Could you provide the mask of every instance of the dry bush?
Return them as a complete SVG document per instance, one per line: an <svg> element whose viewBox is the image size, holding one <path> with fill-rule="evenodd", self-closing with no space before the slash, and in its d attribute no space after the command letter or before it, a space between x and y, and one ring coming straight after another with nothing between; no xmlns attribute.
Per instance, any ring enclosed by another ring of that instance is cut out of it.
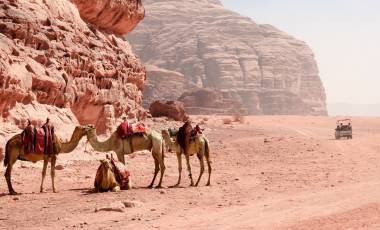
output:
<svg viewBox="0 0 380 230"><path fill-rule="evenodd" d="M239 122L240 124L244 124L245 120L245 117L243 115L239 114L235 114L233 117L233 121L235 122Z"/></svg>
<svg viewBox="0 0 380 230"><path fill-rule="evenodd" d="M223 120L223 124L227 125L232 124L232 120L229 118L224 118Z"/></svg>
<svg viewBox="0 0 380 230"><path fill-rule="evenodd" d="M204 117L203 120L204 122L205 120L205 122L209 120L209 118L208 117Z"/></svg>

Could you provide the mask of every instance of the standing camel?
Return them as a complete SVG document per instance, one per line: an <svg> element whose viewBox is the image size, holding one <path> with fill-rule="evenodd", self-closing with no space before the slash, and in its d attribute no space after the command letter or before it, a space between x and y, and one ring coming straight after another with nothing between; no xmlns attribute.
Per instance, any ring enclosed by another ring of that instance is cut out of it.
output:
<svg viewBox="0 0 380 230"><path fill-rule="evenodd" d="M35 162L44 160L42 175L42 179L40 188L40 192L43 192L43 185L44 179L46 175L47 165L50 159L51 163L51 176L53 192L56 192L54 181L55 173L55 167L57 155L59 153L69 153L73 151L77 146L82 137L86 134L86 126L77 126L74 131L69 142L62 143L60 139L55 136L54 139L54 154L49 158L44 154L36 154L32 153L28 154L24 154L24 147L22 142L21 133L14 136L6 143L5 150L4 166L6 167L6 171L5 176L7 182L9 193L12 195L16 195L16 193L12 186L11 180L11 176L12 168L15 163L21 155L23 158L23 160L28 161Z"/></svg>
<svg viewBox="0 0 380 230"><path fill-rule="evenodd" d="M195 186L198 186L199 183L204 171L204 162L203 157L205 157L207 162L208 168L208 181L206 186L210 186L211 168L209 142L207 138L203 135L199 135L195 137L195 140L190 142L188 146L186 151L181 147L177 141L173 141L170 136L168 130L162 130L162 135L166 144L169 148L171 150L175 151L177 156L178 164L179 175L178 179L177 184L172 187L179 187L181 180L182 162L182 158L181 157L183 153L186 159L188 171L189 171L189 175L191 182L190 186L194 186L189 157L196 154L200 162L200 174L196 183Z"/></svg>
<svg viewBox="0 0 380 230"><path fill-rule="evenodd" d="M155 187L160 188L162 185L162 181L165 169L164 160L164 143L161 134L153 130L147 130L145 134L141 136L133 135L124 139L120 138L120 137L117 131L113 132L109 138L103 142L99 141L96 135L96 130L94 126L90 126L87 131L87 137L89 142L95 151L103 152L107 152L112 151L116 153L119 161L125 164L125 154L131 154L136 151L147 150L151 152L154 159L155 167L154 176L151 183L147 188L152 188L154 184L157 175L160 170L161 173L159 184Z"/></svg>

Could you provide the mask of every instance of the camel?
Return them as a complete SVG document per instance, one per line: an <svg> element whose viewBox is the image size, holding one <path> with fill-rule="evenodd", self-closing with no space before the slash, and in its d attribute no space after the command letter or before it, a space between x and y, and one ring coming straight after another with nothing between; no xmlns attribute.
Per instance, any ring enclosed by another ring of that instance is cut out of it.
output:
<svg viewBox="0 0 380 230"><path fill-rule="evenodd" d="M96 192L107 192L109 191L118 192L123 189L128 190L132 189L132 185L131 178L129 174L128 170L126 170L125 165L120 162L114 160L111 154L111 158L107 155L106 159L100 160L101 164L98 169L96 175L94 185Z"/></svg>
<svg viewBox="0 0 380 230"><path fill-rule="evenodd" d="M119 192L120 190L120 186L117 181L114 173L112 169L112 165L111 160L107 158L107 159L100 160L101 164L98 170L96 175L94 185L96 193L97 192L103 192L108 191Z"/></svg>
<svg viewBox="0 0 380 230"><path fill-rule="evenodd" d="M43 192L43 185L44 179L46 175L47 166L49 161L51 162L51 176L53 192L57 192L55 188L54 180L55 174L55 166L58 153L69 153L73 151L77 146L82 137L86 135L86 126L77 126L74 131L69 142L63 142L55 135L54 142L54 152L53 156L49 157L45 155L31 153L29 154L24 154L24 150L22 142L21 133L14 136L6 143L5 150L4 166L6 167L6 171L5 176L9 192L12 195L17 195L18 193L13 189L11 181L11 176L12 168L16 161L22 156L24 161L28 161L35 162L44 160L42 175L42 179L40 188L40 192Z"/></svg>
<svg viewBox="0 0 380 230"><path fill-rule="evenodd" d="M206 186L210 186L211 168L210 154L209 143L208 139L206 138L204 134L196 136L194 141L191 141L187 148L187 152L182 148L177 141L173 141L171 138L168 130L162 130L162 135L166 144L170 148L168 149L176 152L178 163L178 167L179 175L177 183L172 187L179 187L181 180L182 162L182 158L181 157L183 153L186 159L189 175L191 182L190 186L194 186L194 182L192 176L192 175L189 157L196 154L200 162L200 173L197 181L195 185L197 187L199 183L204 171L204 162L203 157L205 157L207 162L208 168L208 181Z"/></svg>
<svg viewBox="0 0 380 230"><path fill-rule="evenodd" d="M145 134L140 136L136 135L133 135L124 139L120 138L117 131L113 132L109 138L103 142L98 141L96 134L96 130L94 126L90 126L87 131L87 137L90 144L94 149L96 151L103 152L107 152L111 151L115 152L117 156L119 161L125 164L125 154L131 154L137 151L147 150L151 152L154 160L155 165L155 169L153 179L148 188L152 188L154 184L157 175L159 171L161 172L160 179L158 184L156 188L162 188L162 181L165 170L164 157L164 143L161 134L153 130L147 130Z"/></svg>

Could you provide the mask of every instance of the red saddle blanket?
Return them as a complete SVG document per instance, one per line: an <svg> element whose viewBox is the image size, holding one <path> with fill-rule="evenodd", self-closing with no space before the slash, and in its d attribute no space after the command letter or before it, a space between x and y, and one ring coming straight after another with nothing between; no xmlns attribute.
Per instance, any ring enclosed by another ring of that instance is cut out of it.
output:
<svg viewBox="0 0 380 230"><path fill-rule="evenodd" d="M42 128L38 128L40 129L37 129L36 136L35 153L35 154L39 154L43 155L44 154L45 142L45 133L43 129Z"/></svg>
<svg viewBox="0 0 380 230"><path fill-rule="evenodd" d="M34 151L30 148L24 148L25 152L25 154L29 154L33 153L37 154L42 155L44 154L45 142L45 133L43 129L42 128L36 129L35 138L35 143L34 140L30 140L25 137L23 141L24 145L30 145L29 141L30 142L34 142Z"/></svg>
<svg viewBox="0 0 380 230"><path fill-rule="evenodd" d="M145 124L140 122L138 123L132 124L132 132L135 133L144 133L146 131Z"/></svg>
<svg viewBox="0 0 380 230"><path fill-rule="evenodd" d="M128 189L129 187L129 178L130 174L125 165L122 163L112 158L111 161L113 167L113 171L115 175L116 180L119 184L120 185L120 189Z"/></svg>
<svg viewBox="0 0 380 230"><path fill-rule="evenodd" d="M126 121L127 122L123 122L118 126L117 130L119 137L123 139L127 137L136 133L144 133L146 129L144 124L140 122L138 123L132 124Z"/></svg>

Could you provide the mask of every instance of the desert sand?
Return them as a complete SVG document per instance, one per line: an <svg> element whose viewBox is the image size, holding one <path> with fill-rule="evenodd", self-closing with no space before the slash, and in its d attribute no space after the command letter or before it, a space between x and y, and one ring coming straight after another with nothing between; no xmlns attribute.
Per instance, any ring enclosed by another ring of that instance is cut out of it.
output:
<svg viewBox="0 0 380 230"><path fill-rule="evenodd" d="M203 121L206 134L211 143L213 173L211 178L212 186L206 187L207 170L203 177L199 187L189 187L186 168L184 167L181 188L168 188L177 181L177 161L174 153L166 152L166 170L163 189L144 189L149 184L153 171L153 161L148 152L135 153L126 158L131 172L135 189L118 193L92 193L93 183L98 162L106 154L94 152L88 144L85 148L85 137L75 153L59 156L57 164L64 168L56 172L56 183L59 193L52 193L49 175L45 183L46 193L39 193L42 163L17 162L13 172L14 189L22 195L9 196L4 177L0 176L0 229L211 229L380 229L380 118L353 117L353 140L334 140L334 130L336 117L306 117L278 116L246 117L244 122L234 122L230 124L223 124L224 117L199 116L191 118L196 122ZM180 123L158 119L150 124L157 129L178 126ZM194 155L191 159L194 176L198 177L199 165L198 160ZM134 203L136 207L126 207L124 203ZM0 170L2 176L5 169L1 165Z"/></svg>

